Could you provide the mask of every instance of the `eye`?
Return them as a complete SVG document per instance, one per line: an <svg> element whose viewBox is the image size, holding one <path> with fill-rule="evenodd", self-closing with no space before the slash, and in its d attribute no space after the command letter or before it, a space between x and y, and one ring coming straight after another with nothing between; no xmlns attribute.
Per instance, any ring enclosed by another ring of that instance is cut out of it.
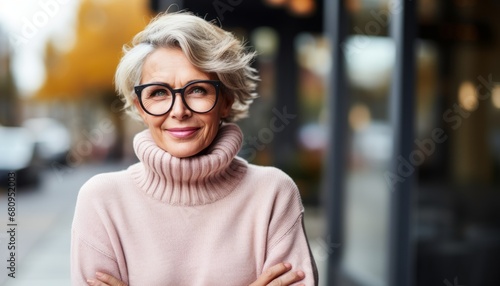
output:
<svg viewBox="0 0 500 286"><path fill-rule="evenodd" d="M166 90L156 90L152 92L151 95L152 97L161 96L166 96L167 93Z"/></svg>
<svg viewBox="0 0 500 286"><path fill-rule="evenodd" d="M166 97L169 95L169 91L164 88L153 88L155 89L148 90L147 95L148 98L161 98Z"/></svg>
<svg viewBox="0 0 500 286"><path fill-rule="evenodd" d="M187 94L192 95L203 95L207 94L207 90L204 87L200 86L191 86L193 87L189 87L188 91L187 89Z"/></svg>

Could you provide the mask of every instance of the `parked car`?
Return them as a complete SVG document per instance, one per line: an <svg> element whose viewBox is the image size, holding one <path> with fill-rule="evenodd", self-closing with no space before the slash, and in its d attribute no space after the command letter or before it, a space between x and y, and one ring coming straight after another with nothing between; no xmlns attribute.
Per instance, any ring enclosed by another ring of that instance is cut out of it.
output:
<svg viewBox="0 0 500 286"><path fill-rule="evenodd" d="M35 152L36 144L28 129L20 127L6 127L0 126L0 188L6 189L9 175L12 172L16 173L16 185L19 186L30 185L38 183L39 179L38 171L34 163L35 157Z"/></svg>
<svg viewBox="0 0 500 286"><path fill-rule="evenodd" d="M53 162L65 162L65 159L71 147L71 136L69 130L60 122L52 118L42 117L38 118L33 118L25 120L22 125L29 130L33 137L36 145L36 157L41 165L49 165Z"/></svg>

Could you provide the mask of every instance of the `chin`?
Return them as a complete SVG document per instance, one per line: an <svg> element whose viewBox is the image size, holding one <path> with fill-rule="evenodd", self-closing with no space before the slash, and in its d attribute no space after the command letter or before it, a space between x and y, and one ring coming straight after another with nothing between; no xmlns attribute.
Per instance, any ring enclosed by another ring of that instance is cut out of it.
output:
<svg viewBox="0 0 500 286"><path fill-rule="evenodd" d="M205 142L201 141L197 138L193 138L182 142L178 142L171 140L162 140L160 144L156 143L159 147L167 152L174 157L181 158L186 158L190 157L195 156L203 152L210 144L206 144Z"/></svg>
<svg viewBox="0 0 500 286"><path fill-rule="evenodd" d="M196 155L201 152L198 150L171 150L166 152L170 153L173 156L179 158L186 158L191 157Z"/></svg>
<svg viewBox="0 0 500 286"><path fill-rule="evenodd" d="M182 159L183 158L188 158L193 156L197 154L190 154L192 153L185 154L187 153L181 153L177 154L175 153L171 153L172 156L178 158Z"/></svg>

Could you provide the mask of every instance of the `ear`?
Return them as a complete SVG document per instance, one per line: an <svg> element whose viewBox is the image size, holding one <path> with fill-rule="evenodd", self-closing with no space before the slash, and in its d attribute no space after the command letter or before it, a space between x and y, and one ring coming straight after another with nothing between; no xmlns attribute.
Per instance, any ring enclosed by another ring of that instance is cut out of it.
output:
<svg viewBox="0 0 500 286"><path fill-rule="evenodd" d="M224 118L228 117L232 109L232 106L234 102L234 96L231 94L224 93L222 97L223 99L223 101L221 109L221 118Z"/></svg>

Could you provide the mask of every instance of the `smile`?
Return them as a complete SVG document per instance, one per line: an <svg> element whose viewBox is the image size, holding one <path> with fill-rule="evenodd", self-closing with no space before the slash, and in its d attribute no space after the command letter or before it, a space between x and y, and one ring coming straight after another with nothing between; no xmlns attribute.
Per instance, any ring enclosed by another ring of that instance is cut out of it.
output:
<svg viewBox="0 0 500 286"><path fill-rule="evenodd" d="M187 138L191 136L199 130L201 128L195 127L187 127L183 128L174 128L166 129L167 132L171 135L176 138L183 139Z"/></svg>

